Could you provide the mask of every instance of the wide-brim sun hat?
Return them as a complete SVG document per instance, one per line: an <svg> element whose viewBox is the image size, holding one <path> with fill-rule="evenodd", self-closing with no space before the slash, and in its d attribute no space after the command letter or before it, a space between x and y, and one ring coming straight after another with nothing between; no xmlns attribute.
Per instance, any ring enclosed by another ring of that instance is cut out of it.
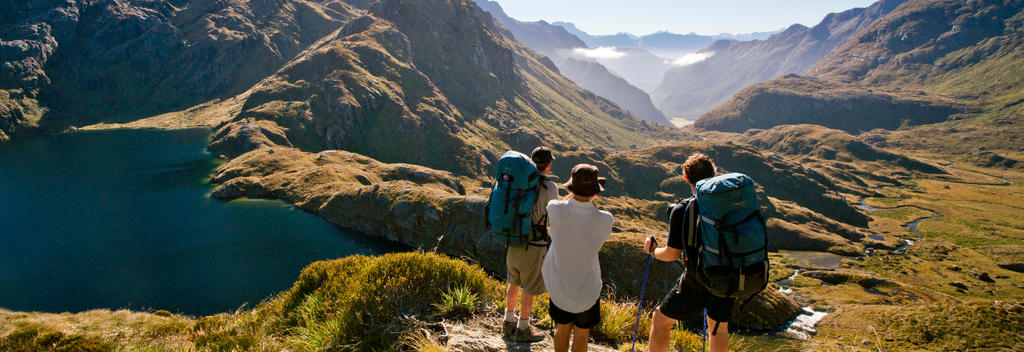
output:
<svg viewBox="0 0 1024 352"><path fill-rule="evenodd" d="M570 180L563 185L573 194L585 197L592 196L600 193L605 190L604 185L607 180L603 177L599 177L599 172L597 167L589 164L579 164L573 167Z"/></svg>

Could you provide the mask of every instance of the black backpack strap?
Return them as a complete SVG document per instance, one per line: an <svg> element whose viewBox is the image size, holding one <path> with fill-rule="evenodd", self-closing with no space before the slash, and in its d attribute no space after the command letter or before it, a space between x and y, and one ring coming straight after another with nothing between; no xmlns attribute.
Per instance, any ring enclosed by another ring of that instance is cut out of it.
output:
<svg viewBox="0 0 1024 352"><path fill-rule="evenodd" d="M489 220L490 205L490 201L489 200L486 206L485 205L484 216L484 224L486 229L490 229L491 228L491 224Z"/></svg>

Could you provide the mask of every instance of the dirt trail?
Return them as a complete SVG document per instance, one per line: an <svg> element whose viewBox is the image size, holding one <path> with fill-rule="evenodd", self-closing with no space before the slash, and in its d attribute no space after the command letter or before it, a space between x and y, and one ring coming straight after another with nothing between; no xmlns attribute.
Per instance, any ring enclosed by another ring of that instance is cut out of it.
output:
<svg viewBox="0 0 1024 352"><path fill-rule="evenodd" d="M489 315L483 318L477 319L464 323L457 323L446 326L448 332L447 341L447 349L453 351L480 352L493 352L504 351L517 352L540 351L553 351L553 330L538 330L545 334L545 340L535 343L518 343L502 338L500 332L500 323L497 316ZM596 344L592 341L589 345L588 351L609 352L615 352L616 350L607 346Z"/></svg>

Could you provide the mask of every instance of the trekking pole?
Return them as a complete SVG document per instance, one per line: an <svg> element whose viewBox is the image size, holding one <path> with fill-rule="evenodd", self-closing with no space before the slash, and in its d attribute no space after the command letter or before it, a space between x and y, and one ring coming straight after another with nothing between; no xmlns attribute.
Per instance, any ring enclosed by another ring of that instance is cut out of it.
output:
<svg viewBox="0 0 1024 352"><path fill-rule="evenodd" d="M649 265L653 251L657 246L657 242L655 236L650 237L652 244L651 249L648 253L644 269L644 273L641 292L640 296L640 300L638 304L638 310L631 350L631 352L635 352L635 345L637 337L640 319L642 312L642 305L645 291Z"/></svg>
<svg viewBox="0 0 1024 352"><path fill-rule="evenodd" d="M707 351L706 347L707 341L707 308L705 307L703 311L704 312L702 321L702 325L703 329L702 334L703 338L702 339L702 351L706 352Z"/></svg>

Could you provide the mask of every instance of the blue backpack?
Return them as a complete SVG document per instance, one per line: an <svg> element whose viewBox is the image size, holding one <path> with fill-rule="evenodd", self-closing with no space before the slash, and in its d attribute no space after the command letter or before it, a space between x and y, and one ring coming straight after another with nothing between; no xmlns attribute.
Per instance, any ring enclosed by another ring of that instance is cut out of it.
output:
<svg viewBox="0 0 1024 352"><path fill-rule="evenodd" d="M695 222L700 232L696 267L698 272L696 278L715 296L729 298L750 299L768 286L769 266L765 220L761 213L756 193L756 187L752 179L745 175L737 173L730 173L696 182L696 196L700 220Z"/></svg>
<svg viewBox="0 0 1024 352"><path fill-rule="evenodd" d="M510 244L528 243L531 239L532 227L530 216L539 193L538 188L540 180L540 174L536 166L528 156L515 151L508 151L498 160L494 185L490 197L487 210L487 222L493 236L500 241Z"/></svg>

